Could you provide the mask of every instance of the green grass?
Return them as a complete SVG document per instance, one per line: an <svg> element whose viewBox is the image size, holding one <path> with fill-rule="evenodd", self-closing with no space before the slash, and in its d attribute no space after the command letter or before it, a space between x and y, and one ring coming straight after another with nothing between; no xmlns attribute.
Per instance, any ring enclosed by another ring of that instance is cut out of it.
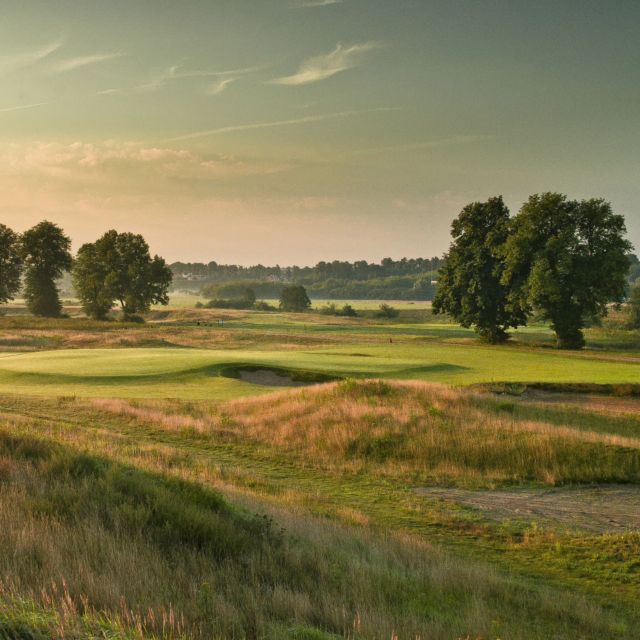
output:
<svg viewBox="0 0 640 640"><path fill-rule="evenodd" d="M525 351L512 348L475 345L448 345L424 343L395 343L383 345L360 344L313 350L278 351L260 350L173 349L161 348L135 349L76 349L0 355L0 392L22 394L209 399L223 399L261 393L268 389L218 375L224 367L240 364L305 370L340 376L426 380L461 385L492 382L591 382L605 384L640 383L640 363L606 360L551 351Z"/></svg>

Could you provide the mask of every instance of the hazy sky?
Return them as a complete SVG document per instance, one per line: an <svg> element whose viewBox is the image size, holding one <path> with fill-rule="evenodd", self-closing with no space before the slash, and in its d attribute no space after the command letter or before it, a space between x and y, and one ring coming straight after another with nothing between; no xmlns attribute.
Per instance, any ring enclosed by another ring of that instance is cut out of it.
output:
<svg viewBox="0 0 640 640"><path fill-rule="evenodd" d="M448 248L450 221L467 202L502 193L514 213L529 193L557 189L577 198L602 196L626 216L631 239L640 250L640 0L108 0L3 0L0 27L0 221L21 231L44 218L60 223L73 238L75 248L110 228L144 233L155 251L170 259L249 263L309 264L321 260L437 255Z"/></svg>

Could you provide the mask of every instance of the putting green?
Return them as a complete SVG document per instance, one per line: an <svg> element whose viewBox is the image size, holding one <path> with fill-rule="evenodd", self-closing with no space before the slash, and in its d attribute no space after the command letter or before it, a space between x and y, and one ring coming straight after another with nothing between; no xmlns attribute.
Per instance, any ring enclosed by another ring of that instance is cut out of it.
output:
<svg viewBox="0 0 640 640"><path fill-rule="evenodd" d="M0 394L23 394L202 399L224 399L267 392L271 389L219 375L228 365L247 364L314 371L342 376L416 379L463 385L481 382L578 382L607 384L640 383L640 363L599 359L583 354L571 354L540 350L523 350L507 347L436 344L421 344L356 345L301 351L176 349L172 348L97 349L59 350L41 352L0 354Z"/></svg>

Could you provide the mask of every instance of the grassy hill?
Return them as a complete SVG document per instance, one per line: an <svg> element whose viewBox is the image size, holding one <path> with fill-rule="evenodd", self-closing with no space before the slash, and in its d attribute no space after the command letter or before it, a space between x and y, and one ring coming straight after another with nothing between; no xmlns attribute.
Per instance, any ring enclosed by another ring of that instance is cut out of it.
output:
<svg viewBox="0 0 640 640"><path fill-rule="evenodd" d="M638 482L640 439L607 434L522 419L472 393L416 383L347 382L224 404L169 402L84 401L4 398L0 442L0 513L3 525L0 535L0 635L7 637L258 638L415 638L573 638L634 637L634 600L640 587L630 562L626 575L627 595L606 607L588 594L592 586L580 576L597 565L602 588L621 576L612 553L619 553L620 538L608 554L600 539L599 558L581 558L577 544L567 534L529 531L529 540L516 542L517 525L502 531L464 512L453 514L406 490L427 483L537 483L612 481ZM425 533L448 526L466 553L433 547ZM553 566L539 558L548 545L559 546ZM552 574L566 560L574 565L559 582ZM502 547L503 562L490 566L491 548ZM625 541L637 550L638 537ZM484 559L472 558L482 547Z"/></svg>

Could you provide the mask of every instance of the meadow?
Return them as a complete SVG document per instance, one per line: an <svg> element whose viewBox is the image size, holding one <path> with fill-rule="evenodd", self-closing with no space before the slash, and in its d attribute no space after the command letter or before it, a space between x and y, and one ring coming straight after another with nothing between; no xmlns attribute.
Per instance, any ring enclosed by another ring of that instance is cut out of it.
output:
<svg viewBox="0 0 640 640"><path fill-rule="evenodd" d="M613 324L588 330L588 349L573 353L554 350L549 329L539 325L517 332L509 345L481 345L472 333L408 304L395 320L382 320L368 307L354 320L321 315L198 310L180 302L151 312L144 325L86 321L70 306L70 319L36 320L14 308L0 323L0 638L249 638L315 640L335 638L424 639L637 638L640 535L632 512L640 497L640 337ZM554 495L569 496L561 518L554 504L530 512L508 507L514 495ZM597 488L605 504L595 527L582 488Z"/></svg>

